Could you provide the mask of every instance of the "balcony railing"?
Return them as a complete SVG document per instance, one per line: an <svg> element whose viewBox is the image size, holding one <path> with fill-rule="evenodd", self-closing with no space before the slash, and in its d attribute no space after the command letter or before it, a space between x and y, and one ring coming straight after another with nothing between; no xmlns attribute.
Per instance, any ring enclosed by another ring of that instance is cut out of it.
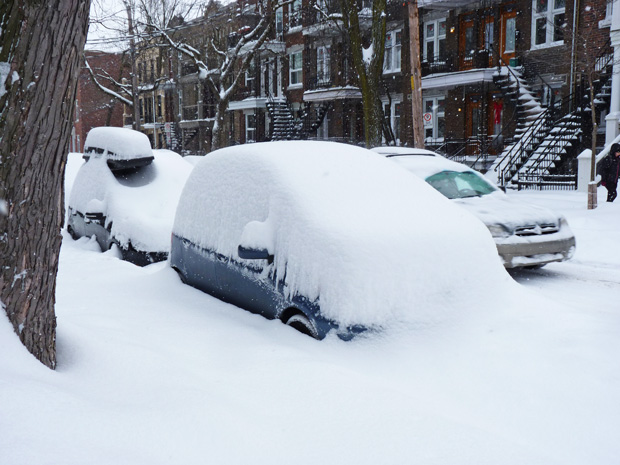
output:
<svg viewBox="0 0 620 465"><path fill-rule="evenodd" d="M190 121L202 119L213 118L215 117L216 108L216 104L202 104L202 114L199 114L200 105L187 105L183 107L182 116L184 121Z"/></svg>
<svg viewBox="0 0 620 465"><path fill-rule="evenodd" d="M449 54L442 54L441 56L427 57L422 62L422 77L432 74L445 73L474 69L489 68L493 67L493 57L491 51L487 50L478 50L470 54L459 53Z"/></svg>
<svg viewBox="0 0 620 465"><path fill-rule="evenodd" d="M357 86L356 80L347 73L340 73L337 75L333 74L329 76L311 76L306 78L305 87L306 90L313 90L328 89L336 87L353 86Z"/></svg>

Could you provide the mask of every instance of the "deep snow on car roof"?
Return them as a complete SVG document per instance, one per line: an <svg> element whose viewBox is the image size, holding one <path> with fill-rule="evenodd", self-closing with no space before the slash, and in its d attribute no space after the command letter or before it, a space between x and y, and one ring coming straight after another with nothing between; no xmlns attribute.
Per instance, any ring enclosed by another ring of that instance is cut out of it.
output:
<svg viewBox="0 0 620 465"><path fill-rule="evenodd" d="M445 309L456 309L465 294L483 295L487 286L500 284L504 275L496 256L495 246L487 230L477 219L451 203L422 180L418 180L384 157L362 148L337 143L289 141L235 146L212 152L199 162L190 176L179 201L173 233L205 248L238 260L237 249L243 238L245 245L266 246L274 252L276 272L287 283L287 291L320 300L321 311L327 317L344 324L382 325L387 319L434 321L442 316L436 313L425 315L424 309L437 308L437 299L446 302Z"/></svg>
<svg viewBox="0 0 620 465"><path fill-rule="evenodd" d="M423 179L443 171L468 172L477 173L466 165L452 161L440 156L435 157L431 157L415 155L403 156L391 157L390 160L411 171Z"/></svg>
<svg viewBox="0 0 620 465"><path fill-rule="evenodd" d="M97 127L92 129L88 132L84 146L86 154L92 151L100 154L107 151L107 158L111 160L123 160L146 159L153 157L151 146L148 136L140 132L126 128L112 127Z"/></svg>
<svg viewBox="0 0 620 465"><path fill-rule="evenodd" d="M157 150L153 152L155 159L153 164L139 168L125 178L115 176L102 156L97 155L81 166L74 182L68 205L81 213L94 212L104 213L112 234L124 247L130 239L133 245L141 250L160 251L168 251L170 246L170 233L178 200L183 186L192 168L179 154L166 150Z"/></svg>
<svg viewBox="0 0 620 465"><path fill-rule="evenodd" d="M410 147L392 146L383 146L379 147L375 147L370 150L388 157L397 157L409 155L428 156L435 157L439 157L440 155L436 153L429 150L417 148Z"/></svg>

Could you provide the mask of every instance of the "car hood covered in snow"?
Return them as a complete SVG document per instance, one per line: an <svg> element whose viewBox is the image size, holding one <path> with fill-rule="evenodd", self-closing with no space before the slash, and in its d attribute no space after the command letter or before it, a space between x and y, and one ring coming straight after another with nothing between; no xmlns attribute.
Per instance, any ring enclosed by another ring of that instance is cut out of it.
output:
<svg viewBox="0 0 620 465"><path fill-rule="evenodd" d="M484 222L487 226L496 224L500 224L512 231L516 228L530 225L541 224L559 224L561 216L546 208L509 199L502 191L497 191L490 194L477 197L454 199L454 202L466 208Z"/></svg>

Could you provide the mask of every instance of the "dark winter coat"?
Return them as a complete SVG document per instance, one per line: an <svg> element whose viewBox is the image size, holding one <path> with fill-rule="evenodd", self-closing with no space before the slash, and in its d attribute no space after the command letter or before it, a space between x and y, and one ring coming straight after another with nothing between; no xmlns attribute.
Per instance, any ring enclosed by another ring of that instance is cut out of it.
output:
<svg viewBox="0 0 620 465"><path fill-rule="evenodd" d="M601 178L602 184L605 186L613 186L617 185L618 180L620 173L620 158L615 156L615 150L620 148L620 146L616 148L616 144L614 144L608 156L602 161Z"/></svg>

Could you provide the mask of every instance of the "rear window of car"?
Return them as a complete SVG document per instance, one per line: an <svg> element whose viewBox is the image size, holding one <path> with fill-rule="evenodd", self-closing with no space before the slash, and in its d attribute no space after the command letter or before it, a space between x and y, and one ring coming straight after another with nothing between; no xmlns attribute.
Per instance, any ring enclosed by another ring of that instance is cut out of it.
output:
<svg viewBox="0 0 620 465"><path fill-rule="evenodd" d="M475 173L471 172L442 171L425 179L433 187L449 199L455 199L482 196L493 192L497 189Z"/></svg>

